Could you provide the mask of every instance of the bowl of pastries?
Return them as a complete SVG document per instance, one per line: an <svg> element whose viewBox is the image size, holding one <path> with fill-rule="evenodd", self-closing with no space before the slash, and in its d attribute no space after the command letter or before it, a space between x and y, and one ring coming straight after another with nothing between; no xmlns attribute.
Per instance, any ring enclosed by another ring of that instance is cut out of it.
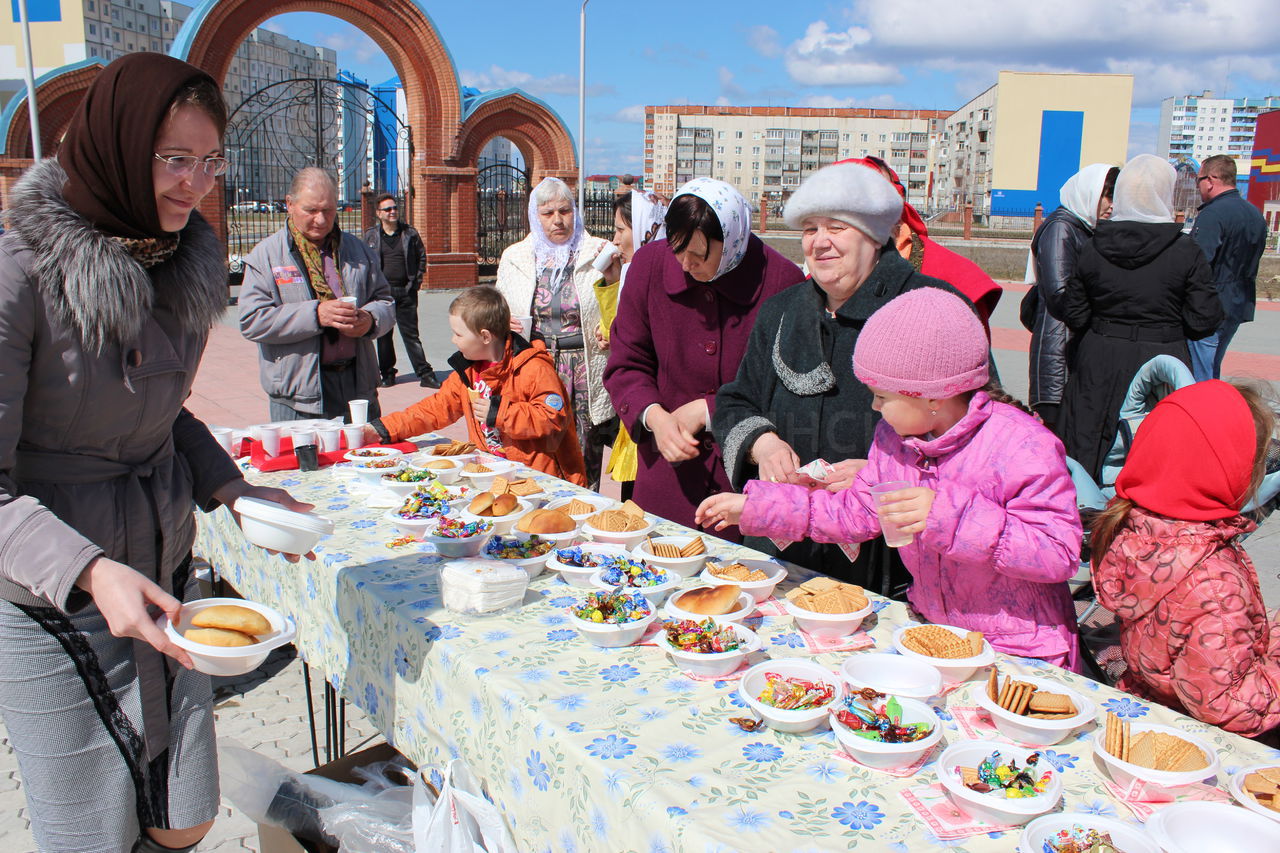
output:
<svg viewBox="0 0 1280 853"><path fill-rule="evenodd" d="M945 625L926 624L902 626L892 636L892 646L901 655L928 663L938 669L945 683L954 684L965 680L980 668L991 665L995 659L994 651L981 632Z"/></svg>
<svg viewBox="0 0 1280 853"><path fill-rule="evenodd" d="M756 610L754 598L734 584L722 584L711 586L700 586L673 593L667 600L664 611L671 619L701 621L709 617L719 624L739 622Z"/></svg>
<svg viewBox="0 0 1280 853"><path fill-rule="evenodd" d="M272 650L293 641L296 631L294 623L275 609L255 602L232 598L208 598L184 603L176 625L163 615L157 622L169 640L189 653L197 671L216 676L234 676L251 672L263 663Z"/></svg>
<svg viewBox="0 0 1280 853"><path fill-rule="evenodd" d="M1095 717L1095 704L1077 691L1049 680L1023 676L1000 675L996 666L991 666L986 688L973 693L978 705L986 711L1001 734L1022 744L1045 746L1059 743L1076 729L1093 721Z"/></svg>
<svg viewBox="0 0 1280 853"><path fill-rule="evenodd" d="M869 598L860 586L840 582L825 576L815 576L787 592L782 602L785 610L793 617L798 628L814 637L845 637L857 631L864 619L872 613L873 607Z"/></svg>
<svg viewBox="0 0 1280 853"><path fill-rule="evenodd" d="M1229 791L1238 802L1247 809L1280 822L1280 763L1271 763L1251 766L1239 769L1229 777L1228 784Z"/></svg>
<svg viewBox="0 0 1280 853"><path fill-rule="evenodd" d="M558 546L568 545L578 538L578 526L571 517L559 511L536 507L525 514L517 521L513 533L535 535Z"/></svg>
<svg viewBox="0 0 1280 853"><path fill-rule="evenodd" d="M691 536L679 536L647 537L633 548L632 555L637 559L675 574L685 579L692 577L702 568L709 556L704 538L700 534ZM718 579L711 583L719 583Z"/></svg>
<svg viewBox="0 0 1280 853"><path fill-rule="evenodd" d="M1151 723L1136 723L1108 711L1104 726L1094 734L1094 752L1116 784L1125 789L1137 780L1161 788L1174 788L1188 785L1215 775L1220 767L1217 752L1209 743L1200 738L1172 727Z"/></svg>
<svg viewBox="0 0 1280 853"><path fill-rule="evenodd" d="M488 491L498 476L506 476L519 467L516 463L506 460L486 457L478 454L471 460L464 463L458 475L478 491Z"/></svg>
<svg viewBox="0 0 1280 853"><path fill-rule="evenodd" d="M522 516L532 508L529 503L509 493L494 496L493 492L485 491L476 494L472 497L458 502L457 508L461 517L467 521L485 521L491 523L494 532L500 534L510 533Z"/></svg>
<svg viewBox="0 0 1280 853"><path fill-rule="evenodd" d="M757 603L764 602L772 596L778 584L787 577L787 571L785 567L771 560L755 559L728 560L708 561L700 576L703 581L713 584L730 582L737 585L744 591L749 592Z"/></svg>
<svg viewBox="0 0 1280 853"><path fill-rule="evenodd" d="M561 497L547 502L544 506L549 509L556 509L570 516L579 525L593 514L618 506L618 501L596 494L581 493L570 497Z"/></svg>
<svg viewBox="0 0 1280 853"><path fill-rule="evenodd" d="M656 522L650 520L639 506L632 501L626 501L619 508L602 510L589 516L582 524L581 531L589 538L595 541L619 545L631 550L652 533L656 526Z"/></svg>
<svg viewBox="0 0 1280 853"><path fill-rule="evenodd" d="M457 482L464 462L458 459L450 457L437 457L426 454L418 454L410 463L410 469L429 472L447 486Z"/></svg>

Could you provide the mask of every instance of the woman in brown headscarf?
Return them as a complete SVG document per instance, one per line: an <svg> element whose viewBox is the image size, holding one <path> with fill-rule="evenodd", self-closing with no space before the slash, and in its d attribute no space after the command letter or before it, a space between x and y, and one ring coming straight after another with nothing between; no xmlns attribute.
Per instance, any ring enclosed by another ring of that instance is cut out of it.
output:
<svg viewBox="0 0 1280 853"><path fill-rule="evenodd" d="M306 510L282 491L249 486L201 422L183 408L211 326L225 306L226 271L224 246L195 208L225 168L221 142L227 111L213 78L184 62L154 53L138 53L108 65L87 93L55 158L36 163L16 185L7 213L12 227L0 241L0 487L0 713L19 761L33 833L41 851L188 851L205 835L219 807L209 679L154 625L154 612L176 617L188 589L194 504L207 511L247 494Z"/></svg>

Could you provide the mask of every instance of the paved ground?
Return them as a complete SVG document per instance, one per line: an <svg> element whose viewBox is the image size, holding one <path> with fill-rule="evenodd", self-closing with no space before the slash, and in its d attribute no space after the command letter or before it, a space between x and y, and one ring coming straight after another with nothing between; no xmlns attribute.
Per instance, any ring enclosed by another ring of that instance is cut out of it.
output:
<svg viewBox="0 0 1280 853"><path fill-rule="evenodd" d="M259 670L245 677L218 680L217 724L220 736L234 739L299 771L312 767L301 666L290 650L280 650ZM214 332L188 405L194 413L211 425L246 426L267 419L267 404L257 382L256 348L239 337L233 307ZM1280 383L1280 305L1260 306L1257 321L1242 328L1225 365L1230 374ZM1023 288L1012 284L992 320L997 365L1008 390L1016 396L1026 397L1028 335L1018 324L1017 309ZM15 763L6 738L0 737L0 853L24 853L33 849ZM1271 519L1250 539L1249 550L1257 565L1265 596L1272 609L1280 605L1280 519ZM443 369L451 352L446 316L451 293L423 293L420 302L422 339L431 364ZM201 851L258 851L256 832L251 822L225 807ZM420 398L424 391L416 384L402 350L399 357L402 385L379 391L384 408L396 410ZM376 735L357 710L348 706L349 747ZM320 709L319 687L316 683L316 710ZM606 491L616 491L616 484L606 484Z"/></svg>

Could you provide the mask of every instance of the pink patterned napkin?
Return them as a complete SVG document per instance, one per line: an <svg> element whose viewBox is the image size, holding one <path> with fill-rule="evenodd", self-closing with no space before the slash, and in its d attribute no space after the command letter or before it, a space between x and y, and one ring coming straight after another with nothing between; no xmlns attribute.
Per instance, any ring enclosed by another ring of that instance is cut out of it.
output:
<svg viewBox="0 0 1280 853"><path fill-rule="evenodd" d="M946 794L940 783L904 789L898 792L916 816L924 821L937 838L944 840L955 840L986 833L1019 830L1019 826L986 824L973 818L958 808Z"/></svg>
<svg viewBox="0 0 1280 853"><path fill-rule="evenodd" d="M775 598L771 597L757 604L757 612L765 616L781 617L787 615L787 611L781 602Z"/></svg>
<svg viewBox="0 0 1280 853"><path fill-rule="evenodd" d="M750 667L749 661L744 660L743 664L736 670L729 674L721 676L711 676L696 674L681 670L682 676L693 681L702 682L709 682L732 681L739 680L742 676Z"/></svg>
<svg viewBox="0 0 1280 853"><path fill-rule="evenodd" d="M1128 788L1124 788L1108 780L1104 780L1104 785L1110 794L1125 806L1140 820L1145 821L1158 809L1175 802L1203 801L1214 802L1230 802L1230 797L1220 789L1201 783L1197 783L1172 789L1156 786L1136 779Z"/></svg>
<svg viewBox="0 0 1280 853"><path fill-rule="evenodd" d="M906 778L912 776L929 761L936 747L927 751L915 762L909 766L896 768L880 768L868 766L843 750L838 750L832 754L835 758L849 762L861 768L899 778Z"/></svg>
<svg viewBox="0 0 1280 853"><path fill-rule="evenodd" d="M952 706L948 709L960 729L969 740L999 740L1023 746L1035 746L1018 741L1003 734L995 727L988 713L983 708L964 706Z"/></svg>
<svg viewBox="0 0 1280 853"><path fill-rule="evenodd" d="M649 627L644 634L634 645L658 646L657 638L663 634L664 628L663 629L664 622L656 619Z"/></svg>
<svg viewBox="0 0 1280 853"><path fill-rule="evenodd" d="M843 637L815 637L803 631L797 630L805 643L808 650L813 653L855 651L875 646L874 640L864 631L858 631L851 635Z"/></svg>

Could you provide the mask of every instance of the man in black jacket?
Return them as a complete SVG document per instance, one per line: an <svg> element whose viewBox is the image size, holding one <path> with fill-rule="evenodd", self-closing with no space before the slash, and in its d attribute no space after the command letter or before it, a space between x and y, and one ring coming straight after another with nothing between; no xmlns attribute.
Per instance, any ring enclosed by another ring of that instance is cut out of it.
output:
<svg viewBox="0 0 1280 853"><path fill-rule="evenodd" d="M1197 186L1203 202L1199 207L1191 235L1203 251L1210 265L1225 317L1217 332L1200 340L1188 340L1194 377L1198 381L1220 377L1222 361L1232 338L1241 324L1254 320L1256 278L1260 259L1266 244L1266 223L1261 213L1240 194L1236 187L1236 165L1233 159L1225 155L1213 155L1203 161L1197 177Z"/></svg>
<svg viewBox="0 0 1280 853"><path fill-rule="evenodd" d="M381 268L391 288L395 303L397 324L407 354L423 388L439 388L440 384L432 367L425 357L418 330L418 291L425 266L425 248L417 230L399 220L396 196L384 192L377 199L375 209L379 224L365 232L364 241L381 260ZM387 334L377 340L378 361L383 387L396 385L396 355L392 336Z"/></svg>

